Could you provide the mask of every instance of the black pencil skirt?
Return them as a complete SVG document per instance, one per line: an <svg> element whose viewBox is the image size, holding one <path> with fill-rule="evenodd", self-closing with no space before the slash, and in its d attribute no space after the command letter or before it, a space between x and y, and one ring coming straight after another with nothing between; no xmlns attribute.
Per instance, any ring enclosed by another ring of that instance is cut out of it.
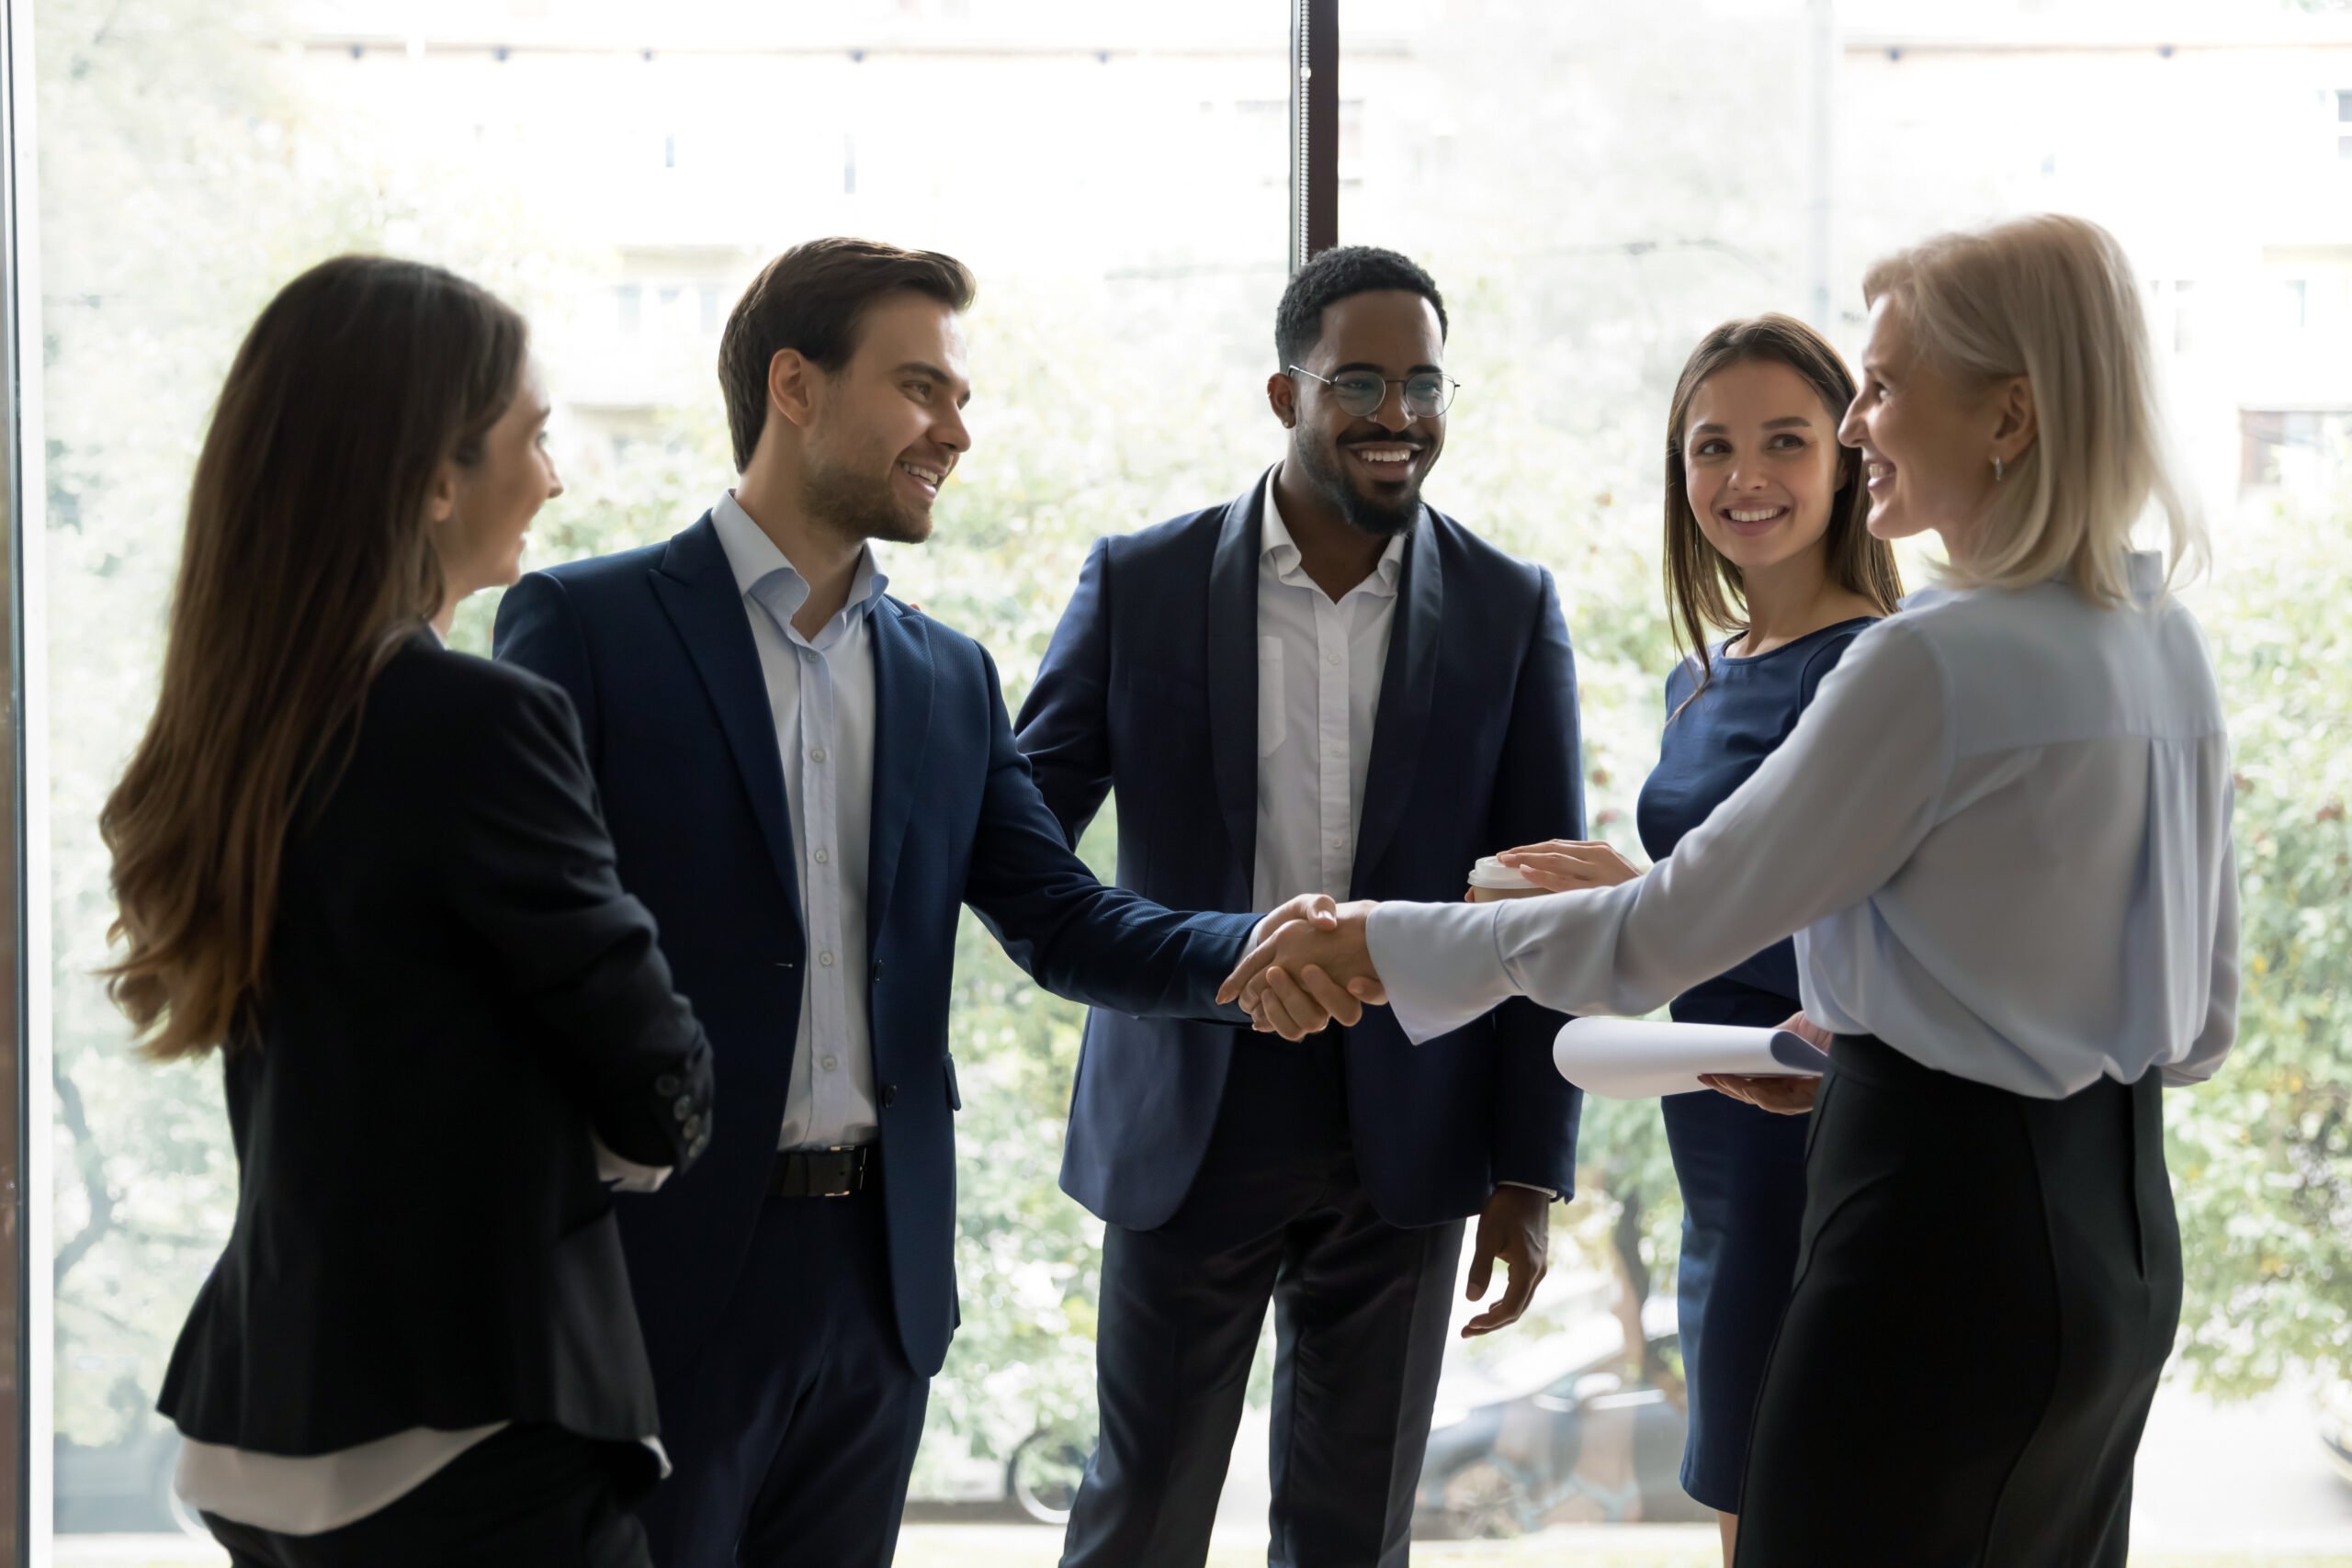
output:
<svg viewBox="0 0 2352 1568"><path fill-rule="evenodd" d="M2182 1283L2178 1233L2163 1156L2159 1074L2128 1086L2103 1080L2061 1101L2027 1098L1924 1067L1870 1036L1838 1038L1809 1130L1807 1202L1792 1294L1765 1372L1741 1499L1736 1568L2124 1568L2133 1458L2179 1315Z"/></svg>

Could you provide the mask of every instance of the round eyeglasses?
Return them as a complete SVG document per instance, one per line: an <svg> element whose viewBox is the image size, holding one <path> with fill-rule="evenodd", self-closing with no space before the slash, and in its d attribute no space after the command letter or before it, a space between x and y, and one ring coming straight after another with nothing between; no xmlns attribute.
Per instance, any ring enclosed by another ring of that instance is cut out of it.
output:
<svg viewBox="0 0 2352 1568"><path fill-rule="evenodd" d="M1408 418L1437 418L1445 413L1462 384L1438 372L1421 372L1404 378L1384 378L1368 371L1351 370L1329 378L1292 364L1285 370L1329 386L1335 402L1351 416L1368 417L1385 404L1390 385L1402 387L1402 406Z"/></svg>

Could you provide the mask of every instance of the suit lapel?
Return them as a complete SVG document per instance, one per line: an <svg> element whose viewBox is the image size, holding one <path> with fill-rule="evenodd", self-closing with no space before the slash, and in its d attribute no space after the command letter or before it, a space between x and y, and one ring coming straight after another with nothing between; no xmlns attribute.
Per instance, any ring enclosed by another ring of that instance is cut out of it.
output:
<svg viewBox="0 0 2352 1568"><path fill-rule="evenodd" d="M877 952L908 825L924 768L933 703L934 671L925 618L885 597L871 612L869 626L876 682L876 734L872 774L872 807L866 894L868 953Z"/></svg>
<svg viewBox="0 0 2352 1568"><path fill-rule="evenodd" d="M1434 514L1426 508L1406 547L1370 756L1350 890L1352 897L1363 897L1365 881L1398 829L1413 787L1433 701L1443 608L1443 584Z"/></svg>
<svg viewBox="0 0 2352 1568"><path fill-rule="evenodd" d="M794 846L779 749L769 698L741 595L709 513L672 540L660 566L649 574L655 596L673 625L710 696L746 789L775 872L796 913L800 909Z"/></svg>
<svg viewBox="0 0 2352 1568"><path fill-rule="evenodd" d="M1206 665L1213 779L1233 855L1228 875L1228 904L1234 908L1248 908L1254 900L1255 823L1257 811L1258 624L1258 574L1266 483L1262 478L1255 487L1228 505L1212 560L1206 618Z"/></svg>

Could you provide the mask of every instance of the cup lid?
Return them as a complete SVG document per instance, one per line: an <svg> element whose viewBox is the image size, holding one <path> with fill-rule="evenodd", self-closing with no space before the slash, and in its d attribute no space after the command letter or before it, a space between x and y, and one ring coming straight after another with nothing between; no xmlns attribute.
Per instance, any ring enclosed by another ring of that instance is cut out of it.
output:
<svg viewBox="0 0 2352 1568"><path fill-rule="evenodd" d="M1482 856L1475 864L1469 875L1468 886L1486 889L1529 889L1537 886L1517 870L1502 864L1496 856Z"/></svg>

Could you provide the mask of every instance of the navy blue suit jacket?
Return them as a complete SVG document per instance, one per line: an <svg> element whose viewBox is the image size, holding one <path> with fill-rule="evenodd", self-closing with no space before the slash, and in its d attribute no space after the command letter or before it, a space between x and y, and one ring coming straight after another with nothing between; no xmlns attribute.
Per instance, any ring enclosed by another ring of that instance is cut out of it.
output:
<svg viewBox="0 0 2352 1568"><path fill-rule="evenodd" d="M1257 595L1264 481L1234 502L1095 544L1021 714L1018 736L1047 803L1073 842L1111 791L1118 817L1118 884L1178 906L1246 907L1253 892L1257 786ZM1517 844L1583 833L1578 721L1571 650L1549 573L1496 550L1445 516L1427 509L1406 548L1359 825L1351 897L1458 900L1475 859ZM1355 1153L1364 1188L1383 1217L1403 1226L1432 1224L1474 1213L1505 1179L1570 1192L1581 1095L1551 1066L1551 1041L1564 1019L1521 998L1441 1039L1415 1048L1384 1008L1347 1032L1347 1080ZM1232 1032L1096 1010L1085 1033L1061 1178L1066 1190L1101 1217L1133 1229L1154 1229L1172 1217L1193 1182L1210 1139L1233 1050L1250 1047Z"/></svg>
<svg viewBox="0 0 2352 1568"><path fill-rule="evenodd" d="M628 1272L666 1409L736 1277L765 1191L783 1120L807 953L778 739L742 598L708 514L668 543L528 574L508 592L497 615L495 653L561 685L577 709L623 883L652 913L678 989L694 1001L724 1084L709 1152L651 1201L618 1204ZM1238 958L1252 921L1248 915L1180 915L1097 881L1067 844L1014 744L993 662L979 644L887 597L871 623L877 706L868 883L869 1000L892 1291L899 1337L911 1365L927 1375L940 1367L955 1325L953 1113L960 1105L950 1051L950 976L959 906L968 901L1022 967L1045 987L1103 1008L1193 1016L1206 1033L1231 1033L1239 1012L1216 1008L1214 992Z"/></svg>

